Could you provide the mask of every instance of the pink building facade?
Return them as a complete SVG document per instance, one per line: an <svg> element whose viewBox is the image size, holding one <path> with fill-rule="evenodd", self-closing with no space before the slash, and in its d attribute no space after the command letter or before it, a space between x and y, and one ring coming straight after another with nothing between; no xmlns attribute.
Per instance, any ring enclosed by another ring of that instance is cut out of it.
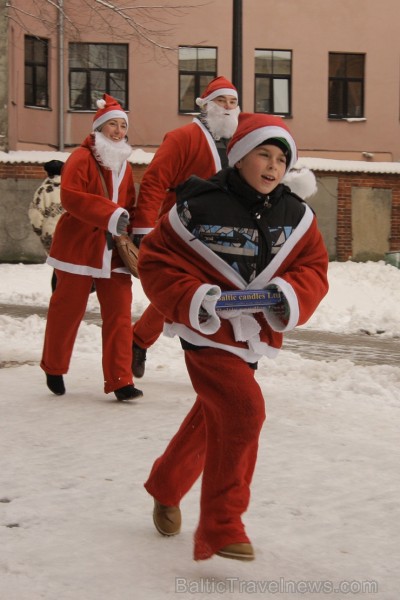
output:
<svg viewBox="0 0 400 600"><path fill-rule="evenodd" d="M400 37L398 33L400 6L398 0L284 0L215 0L205 3L198 0L159 0L160 9L128 11L122 7L155 3L115 2L120 12L93 2L92 9L77 0L58 0L58 5L42 0L40 15L34 15L39 3L28 0L13 0L7 9L8 17L2 25L5 32L0 67L5 102L0 111L0 143L3 150L68 150L78 145L91 127L96 98L105 90L120 98L129 114L130 123L129 140L133 147L151 150L159 145L166 131L190 122L195 111L194 98L214 75L225 75L237 84L241 92L240 105L245 112L268 112L284 116L298 144L300 156L367 161L400 161L400 69ZM129 18L148 28L140 39ZM234 24L240 16L240 39L235 38ZM240 72L232 71L239 60ZM171 5L182 7L172 11Z"/></svg>

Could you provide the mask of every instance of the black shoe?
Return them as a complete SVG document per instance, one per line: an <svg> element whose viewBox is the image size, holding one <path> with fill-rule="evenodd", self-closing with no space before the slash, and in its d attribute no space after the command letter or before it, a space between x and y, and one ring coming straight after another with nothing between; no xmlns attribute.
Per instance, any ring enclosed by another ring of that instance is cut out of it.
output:
<svg viewBox="0 0 400 600"><path fill-rule="evenodd" d="M47 387L56 395L64 395L66 390L65 387L63 377L62 375L54 375L46 374L47 383Z"/></svg>
<svg viewBox="0 0 400 600"><path fill-rule="evenodd" d="M137 388L133 385L129 385L122 387L114 391L116 398L121 401L129 400L143 396L143 392Z"/></svg>
<svg viewBox="0 0 400 600"><path fill-rule="evenodd" d="M147 350L142 348L134 343L132 347L133 358L132 359L132 369L133 375L137 378L142 378L145 372L145 365Z"/></svg>

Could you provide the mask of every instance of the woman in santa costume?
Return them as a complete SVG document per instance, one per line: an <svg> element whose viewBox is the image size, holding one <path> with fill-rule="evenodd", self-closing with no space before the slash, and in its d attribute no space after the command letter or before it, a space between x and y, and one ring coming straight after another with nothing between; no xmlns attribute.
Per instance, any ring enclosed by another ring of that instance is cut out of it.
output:
<svg viewBox="0 0 400 600"><path fill-rule="evenodd" d="M196 102L200 109L200 115L190 123L167 133L142 178L138 199L139 213L136 227L140 228L142 219L155 223L161 215L169 211L176 202L175 187L193 175L207 179L228 165L226 153L227 145L235 130L240 109L238 105L238 95L235 86L223 76L218 76L210 82ZM147 349L154 344L163 331L164 319L151 303L133 326L133 372L136 377L144 376L146 353ZM144 227L139 231L145 235L151 229Z"/></svg>
<svg viewBox="0 0 400 600"><path fill-rule="evenodd" d="M143 395L133 384L131 368L132 353L131 326L131 277L113 246L113 237L132 231L134 219L135 193L132 170L127 160L133 150L126 140L128 117L117 101L105 93L103 99L98 101L98 108L93 121L93 131L71 155L64 166L61 188L61 201L65 211L57 225L47 263L55 268L57 277L57 287L51 298L48 313L41 367L45 372L49 389L58 396L65 393L63 375L68 372L75 339L86 309L88 298L94 281L101 309L102 323L102 360L105 393L114 392L118 400L128 400Z"/></svg>
<svg viewBox="0 0 400 600"><path fill-rule="evenodd" d="M309 319L328 290L327 276L328 256L313 211L282 182L285 173L293 167L297 154L296 145L283 120L275 116L242 113L239 117L239 125L228 147L229 167L207 181L193 177L177 188L177 204L159 222L156 228L143 239L139 260L139 271L144 291L154 305L166 318L165 335L179 335L184 350L187 369L197 396L196 402L162 455L155 461L145 487L154 499L153 521L158 531L165 536L178 534L181 526L180 501L202 473L200 517L194 539L194 560L207 559L213 555L242 560L253 560L254 551L241 518L249 503L251 481L256 461L259 435L265 418L264 398L255 378L256 363L264 356L275 357L282 344L282 334ZM235 290L267 290L272 291L278 303L267 307L219 311L216 302Z"/></svg>

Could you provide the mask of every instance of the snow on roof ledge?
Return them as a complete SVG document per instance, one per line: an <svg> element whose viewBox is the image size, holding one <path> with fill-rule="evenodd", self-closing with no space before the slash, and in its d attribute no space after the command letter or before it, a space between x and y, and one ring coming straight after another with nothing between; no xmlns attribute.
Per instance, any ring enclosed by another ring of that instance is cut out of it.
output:
<svg viewBox="0 0 400 600"><path fill-rule="evenodd" d="M8 152L0 152L0 163L20 163L41 164L51 160L57 160L66 161L70 154L69 152L45 151L12 151Z"/></svg>
<svg viewBox="0 0 400 600"><path fill-rule="evenodd" d="M134 149L129 159L129 161L135 164L149 164L154 156L154 152L147 152L141 149Z"/></svg>
<svg viewBox="0 0 400 600"><path fill-rule="evenodd" d="M313 171L340 172L355 172L389 174L400 174L400 162L375 162L342 160L318 158L314 157L300 157L295 165L294 169L307 168Z"/></svg>
<svg viewBox="0 0 400 600"><path fill-rule="evenodd" d="M51 160L60 160L64 162L69 158L71 152L43 151L11 151L8 153L4 152L0 152L0 163L18 163L41 164ZM128 160L134 164L149 164L154 156L154 152L146 152L141 149L134 149Z"/></svg>
<svg viewBox="0 0 400 600"><path fill-rule="evenodd" d="M338 172L355 172L389 174L400 174L400 162L380 162L358 161L341 160L310 157L300 157L295 165L295 169L307 168L313 171ZM42 164L50 160L57 159L65 162L69 156L71 152L43 151L11 151L8 153L4 152L0 152L0 163L17 163ZM134 164L149 164L154 156L154 152L147 152L141 149L133 149L132 153L128 160Z"/></svg>

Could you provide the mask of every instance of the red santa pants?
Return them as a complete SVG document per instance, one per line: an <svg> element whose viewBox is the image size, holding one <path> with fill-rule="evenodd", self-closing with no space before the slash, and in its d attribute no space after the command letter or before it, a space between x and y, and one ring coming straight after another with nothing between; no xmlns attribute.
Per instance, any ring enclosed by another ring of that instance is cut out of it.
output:
<svg viewBox="0 0 400 600"><path fill-rule="evenodd" d="M163 331L164 321L164 316L150 303L138 320L132 325L133 342L142 348L147 349L155 343Z"/></svg>
<svg viewBox="0 0 400 600"><path fill-rule="evenodd" d="M248 506L250 498L250 485L256 462L259 436L265 417L265 404L260 388L254 377L254 370L239 357L219 349L206 348L196 351L185 351L186 365L197 396L196 402L162 455L155 462L145 486L148 492L162 504L176 506L202 473L202 479L199 523L194 538L194 560L207 559L222 547L232 543L249 542L241 518Z"/></svg>
<svg viewBox="0 0 400 600"><path fill-rule="evenodd" d="M132 355L131 321L132 288L131 277L125 274L112 272L111 279L95 278L96 290L101 309L102 325L102 362L104 378L104 392L108 393L124 386L132 384L132 373L131 369ZM92 277L72 274L56 269L57 283L56 289L51 296L48 313L41 367L47 374L62 375L68 372L72 353L77 333L85 312L93 281Z"/></svg>

